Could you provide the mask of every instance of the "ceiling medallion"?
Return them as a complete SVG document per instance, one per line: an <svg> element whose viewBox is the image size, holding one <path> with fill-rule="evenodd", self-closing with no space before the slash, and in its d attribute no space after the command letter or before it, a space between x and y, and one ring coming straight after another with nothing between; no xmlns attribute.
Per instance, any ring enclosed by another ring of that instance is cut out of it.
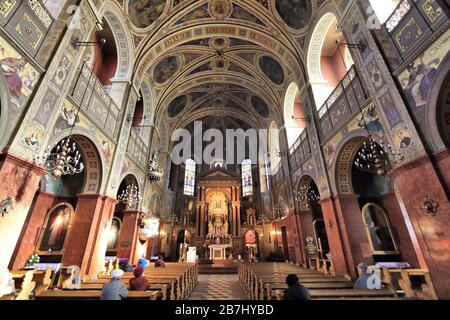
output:
<svg viewBox="0 0 450 320"><path fill-rule="evenodd" d="M217 19L222 20L230 16L232 12L232 4L230 0L211 0L209 3L209 9L211 16L212 16Z"/></svg>
<svg viewBox="0 0 450 320"><path fill-rule="evenodd" d="M211 67L214 71L218 72L222 72L227 70L228 69L230 64L229 61L221 57L216 57L218 58L214 58L211 62Z"/></svg>
<svg viewBox="0 0 450 320"><path fill-rule="evenodd" d="M226 37L215 37L211 38L209 43L210 47L216 50L217 51L222 51L230 46L230 39Z"/></svg>

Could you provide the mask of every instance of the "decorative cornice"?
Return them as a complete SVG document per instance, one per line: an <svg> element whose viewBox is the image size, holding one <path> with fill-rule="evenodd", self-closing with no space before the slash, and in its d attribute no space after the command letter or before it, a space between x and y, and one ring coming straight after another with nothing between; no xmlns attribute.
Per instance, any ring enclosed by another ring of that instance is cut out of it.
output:
<svg viewBox="0 0 450 320"><path fill-rule="evenodd" d="M388 174L388 176L395 177L396 177L410 170L414 169L423 165L426 163L430 163L431 161L428 155L424 155L414 160L408 162L391 170Z"/></svg>
<svg viewBox="0 0 450 320"><path fill-rule="evenodd" d="M35 165L24 159L8 153L2 153L4 154L0 154L0 161L3 162L8 162L32 172L38 175L44 176L47 172L42 168Z"/></svg>

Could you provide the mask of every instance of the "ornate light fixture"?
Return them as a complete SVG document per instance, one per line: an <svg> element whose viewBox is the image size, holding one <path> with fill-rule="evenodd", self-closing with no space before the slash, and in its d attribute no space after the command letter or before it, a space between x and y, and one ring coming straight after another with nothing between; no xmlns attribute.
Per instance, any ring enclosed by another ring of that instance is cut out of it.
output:
<svg viewBox="0 0 450 320"><path fill-rule="evenodd" d="M281 205L283 204L279 203L275 205L271 213L273 220L278 221L276 220L280 220L286 215L286 211L285 208Z"/></svg>
<svg viewBox="0 0 450 320"><path fill-rule="evenodd" d="M311 185L301 185L299 189L295 194L295 200L299 203L306 203L317 202L321 200L320 196L316 191Z"/></svg>
<svg viewBox="0 0 450 320"><path fill-rule="evenodd" d="M35 163L40 166L45 168L47 172L51 175L55 181L64 175L73 175L81 173L84 169L84 165L81 159L81 153L77 150L75 142L71 143L70 138L66 138L59 143L55 148L47 147L44 152L44 154L35 158Z"/></svg>
<svg viewBox="0 0 450 320"><path fill-rule="evenodd" d="M261 212L259 215L259 220L258 218L257 224L262 225L266 224L270 221L270 217L264 212Z"/></svg>
<svg viewBox="0 0 450 320"><path fill-rule="evenodd" d="M127 186L126 190L123 190L122 193L117 199L118 200L129 207L133 207L142 201L142 198L139 191L138 187L134 184Z"/></svg>
<svg viewBox="0 0 450 320"><path fill-rule="evenodd" d="M179 224L179 219L176 213L172 213L167 219L168 223L169 221L172 226L173 226L177 224L178 222Z"/></svg>
<svg viewBox="0 0 450 320"><path fill-rule="evenodd" d="M147 175L148 179L152 182L159 182L161 179L163 175L163 171L161 166L159 162L160 152L160 150L158 150L154 152L152 159L150 159L148 169Z"/></svg>

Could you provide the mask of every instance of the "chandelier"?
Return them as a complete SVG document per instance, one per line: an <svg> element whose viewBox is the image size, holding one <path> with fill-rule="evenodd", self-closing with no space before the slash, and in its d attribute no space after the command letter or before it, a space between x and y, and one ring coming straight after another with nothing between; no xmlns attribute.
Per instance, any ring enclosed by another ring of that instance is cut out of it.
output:
<svg viewBox="0 0 450 320"><path fill-rule="evenodd" d="M286 214L286 212L284 208L281 203L279 203L275 205L271 213L273 220L278 221L276 220L281 220Z"/></svg>
<svg viewBox="0 0 450 320"><path fill-rule="evenodd" d="M43 167L52 177L55 181L64 175L73 175L81 173L84 169L84 165L82 161L80 152L77 150L75 142L71 142L70 138L66 138L59 143L53 148L47 147L44 152L44 154L35 158L35 163L39 166Z"/></svg>
<svg viewBox="0 0 450 320"><path fill-rule="evenodd" d="M295 200L299 203L306 203L317 202L321 200L320 196L317 192L315 188L314 187L313 189L311 185L301 185L299 189L296 193L295 196Z"/></svg>
<svg viewBox="0 0 450 320"><path fill-rule="evenodd" d="M379 176L385 176L392 167L389 158L389 154L392 155L393 160L396 165L399 159L401 161L405 159L401 152L398 151L390 145L385 145L381 139L379 143L369 134L367 140L363 142L362 148L360 150L357 155L354 163L357 168L362 171L376 174Z"/></svg>
<svg viewBox="0 0 450 320"><path fill-rule="evenodd" d="M156 150L152 158L149 163L147 175L148 179L152 182L158 182L161 180L163 173L162 167L159 163L159 159L160 151L158 150L157 152Z"/></svg>
<svg viewBox="0 0 450 320"><path fill-rule="evenodd" d="M259 216L259 221L258 219L257 224L262 225L263 225L267 223L271 220L270 219L269 215L268 215L264 212L262 212Z"/></svg>
<svg viewBox="0 0 450 320"><path fill-rule="evenodd" d="M169 221L171 225L175 225L179 223L179 219L176 213L172 213L167 219L168 223Z"/></svg>
<svg viewBox="0 0 450 320"><path fill-rule="evenodd" d="M116 199L129 207L133 207L142 201L142 198L139 191L138 187L134 184L127 186L126 190L123 190L121 195Z"/></svg>

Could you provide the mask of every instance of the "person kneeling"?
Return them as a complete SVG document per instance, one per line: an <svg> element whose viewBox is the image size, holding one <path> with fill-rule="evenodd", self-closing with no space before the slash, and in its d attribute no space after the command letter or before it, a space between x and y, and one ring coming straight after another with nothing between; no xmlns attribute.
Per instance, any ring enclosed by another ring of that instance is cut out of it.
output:
<svg viewBox="0 0 450 320"><path fill-rule="evenodd" d="M291 274L287 276L286 280L287 286L288 284L288 289L285 290L283 300L311 300L309 290L300 284L299 279L296 274Z"/></svg>

